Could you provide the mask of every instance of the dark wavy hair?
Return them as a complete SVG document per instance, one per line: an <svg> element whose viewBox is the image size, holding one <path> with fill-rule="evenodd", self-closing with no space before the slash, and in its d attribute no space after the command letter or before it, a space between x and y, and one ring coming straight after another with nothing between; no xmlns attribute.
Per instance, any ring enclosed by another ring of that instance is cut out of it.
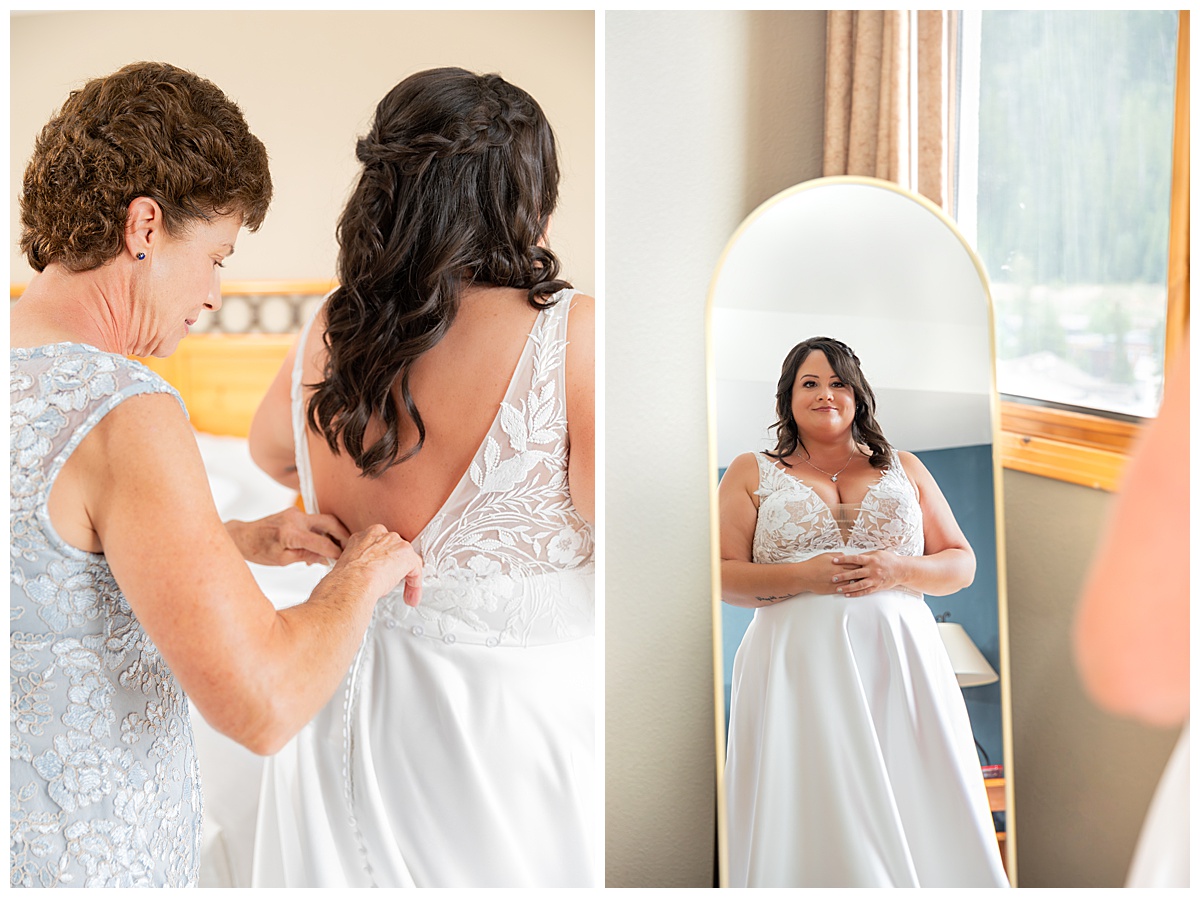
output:
<svg viewBox="0 0 1200 898"><path fill-rule="evenodd" d="M479 75L457 68L440 68L416 73L396 85L378 104L370 132L356 144L362 171L338 224L340 286L325 304L327 363L307 407L308 426L323 436L334 453L345 451L364 475L375 477L421 450L426 430L408 386L412 363L440 341L455 320L463 288L478 283L526 289L528 302L537 309L553 305L553 296L569 284L558 278L559 259L540 243L556 204L559 175L554 134L539 105L529 94L495 74ZM399 433L403 415L409 416L417 431L416 443L402 448ZM383 425L382 435L368 446L365 432L375 416ZM400 401L393 400L392 389L399 382Z"/></svg>
<svg viewBox="0 0 1200 898"><path fill-rule="evenodd" d="M20 246L31 266L39 272L54 261L75 272L93 270L119 255L123 249L128 205L141 195L155 200L162 209L166 231L179 234L196 221L227 214L242 214L244 226L253 232L261 225L271 200L272 186L265 147L250 131L240 109L212 82L164 62L137 62L73 91L56 115L42 128L25 172L20 200L22 231Z"/></svg>
<svg viewBox="0 0 1200 898"><path fill-rule="evenodd" d="M856 444L864 444L870 449L869 463L876 468L886 467L895 451L884 436L875 418L876 400L873 392L861 370L859 359L850 347L840 341L827 337L814 337L800 343L791 349L784 360L776 392L777 421L769 429L776 431L777 440L775 448L765 454L790 466L786 459L798 449L805 449L792 410L793 389L798 372L809 354L815 351L822 352L839 379L853 390L855 397L855 414L852 426L852 435Z"/></svg>

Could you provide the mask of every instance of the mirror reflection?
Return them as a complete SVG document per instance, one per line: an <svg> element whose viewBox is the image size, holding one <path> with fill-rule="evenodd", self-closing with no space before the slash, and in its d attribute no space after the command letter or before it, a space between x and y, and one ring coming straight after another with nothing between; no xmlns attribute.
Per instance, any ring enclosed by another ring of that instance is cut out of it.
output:
<svg viewBox="0 0 1200 898"><path fill-rule="evenodd" d="M728 886L1007 886L1004 764L1007 714L1002 705L1000 638L1004 603L998 544L990 303L983 271L952 225L926 201L885 181L828 177L787 190L752 213L731 240L713 282L711 301L720 535L727 753L724 773Z"/></svg>

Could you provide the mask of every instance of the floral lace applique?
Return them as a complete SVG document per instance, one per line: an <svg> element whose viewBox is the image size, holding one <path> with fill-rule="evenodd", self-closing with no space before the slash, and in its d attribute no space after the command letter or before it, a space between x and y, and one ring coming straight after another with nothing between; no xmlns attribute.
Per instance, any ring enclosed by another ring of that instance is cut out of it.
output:
<svg viewBox="0 0 1200 898"><path fill-rule="evenodd" d="M140 364L78 343L10 351L11 591L10 614L10 886L154 886L195 884L198 875L201 809L198 770L187 704L181 689L125 601L103 557L68 546L53 530L45 504L58 471L91 428L120 402L144 392L174 392L163 380Z"/></svg>
<svg viewBox="0 0 1200 898"><path fill-rule="evenodd" d="M801 561L821 553L849 550L867 551L887 548L903 555L921 555L924 551L922 517L918 499L898 459L889 464L864 497L848 537L844 538L831 509L808 485L781 470L760 452L757 456L761 483L756 493L761 498L751 554L756 563L774 563Z"/></svg>
<svg viewBox="0 0 1200 898"><path fill-rule="evenodd" d="M426 563L424 598L416 610L408 607L394 595L380 603L377 615L392 623L420 621L430 634L445 637L452 634L491 644L530 644L578 637L593 630L594 605L590 590L579 588L584 575L590 577L594 558L594 528L578 514L570 498L567 481L568 445L563 385L569 293L539 315L495 421L464 477L448 500L413 543Z"/></svg>

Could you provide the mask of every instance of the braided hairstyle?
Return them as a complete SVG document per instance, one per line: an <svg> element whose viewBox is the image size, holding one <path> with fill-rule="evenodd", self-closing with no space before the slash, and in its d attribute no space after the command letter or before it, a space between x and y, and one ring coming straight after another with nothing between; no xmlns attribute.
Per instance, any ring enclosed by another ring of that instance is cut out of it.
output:
<svg viewBox="0 0 1200 898"><path fill-rule="evenodd" d="M369 134L356 143L361 174L337 225L339 286L325 305L327 362L307 406L308 426L322 435L335 455L344 449L365 476L375 477L422 449L426 429L408 386L412 363L441 340L455 320L463 288L477 284L522 288L533 308L547 308L568 282L558 279L559 261L541 242L556 204L559 174L554 135L539 105L530 95L495 74L479 75L457 68L439 68L416 73L396 85L378 104ZM415 443L403 448L399 438L403 414L412 420L418 434ZM365 435L373 418L382 423L382 433L371 443ZM391 390L399 382L399 403Z"/></svg>
<svg viewBox="0 0 1200 898"><path fill-rule="evenodd" d="M798 449L805 449L792 409L793 388L799 371L807 356L816 350L823 353L837 377L852 389L855 395L855 414L852 425L852 435L856 444L865 444L870 450L869 463L876 468L884 468L889 462L894 450L884 436L875 418L876 398L861 369L859 359L850 347L834 338L815 337L804 341L792 348L784 360L776 392L777 421L769 428L777 433L776 447L765 454L790 466L786 460Z"/></svg>

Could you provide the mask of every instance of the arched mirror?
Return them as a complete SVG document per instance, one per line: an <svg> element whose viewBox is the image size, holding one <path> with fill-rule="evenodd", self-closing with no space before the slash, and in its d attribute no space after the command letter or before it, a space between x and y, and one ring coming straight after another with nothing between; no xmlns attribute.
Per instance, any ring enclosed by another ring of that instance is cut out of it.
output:
<svg viewBox="0 0 1200 898"><path fill-rule="evenodd" d="M976 556L976 569L972 585L947 596L925 596L961 687L987 791L1005 873L1016 884L1002 511L997 443L998 407L995 389L991 299L983 266L949 218L925 199L886 181L840 176L809 181L778 194L754 211L734 233L715 272L709 296L709 350L710 442L717 481L737 456L774 447L775 391L784 358L795 344L815 336L830 336L852 347L877 398L877 420L892 447L914 453L934 478ZM720 641L718 730L727 733L734 656L757 609L724 604L715 594ZM720 826L722 874L727 870L727 815ZM726 814L725 775L719 784L719 809ZM714 525L718 518L716 495L712 496ZM724 745L717 770L724 771Z"/></svg>

